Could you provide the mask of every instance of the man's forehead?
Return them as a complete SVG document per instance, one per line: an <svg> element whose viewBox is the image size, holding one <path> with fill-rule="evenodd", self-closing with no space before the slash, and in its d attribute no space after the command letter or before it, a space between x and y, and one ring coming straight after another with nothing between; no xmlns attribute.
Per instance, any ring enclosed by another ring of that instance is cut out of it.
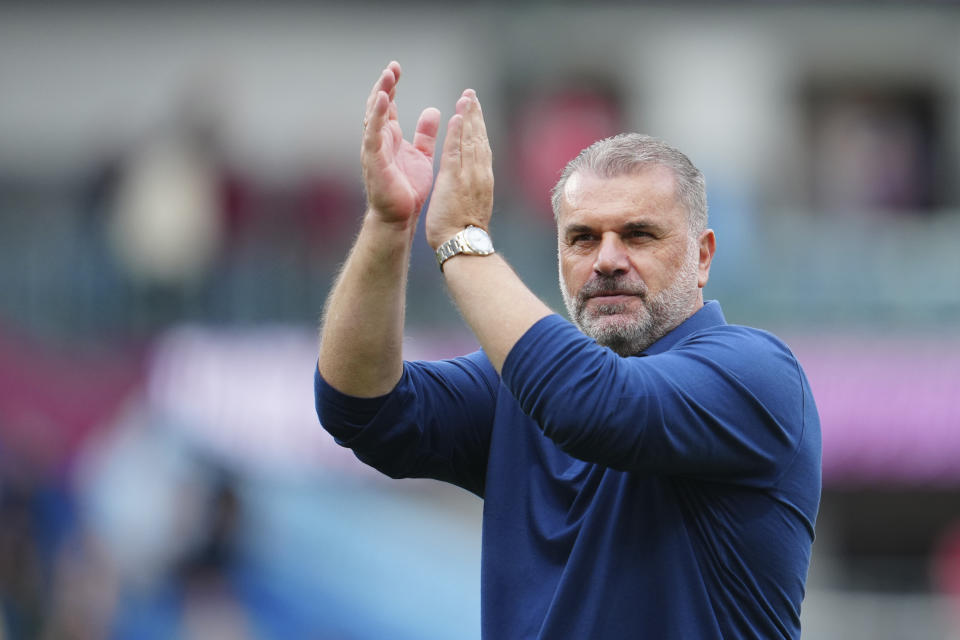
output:
<svg viewBox="0 0 960 640"><path fill-rule="evenodd" d="M566 211L606 201L623 200L645 200L676 201L676 180L672 169L661 165L652 164L640 166L629 172L608 177L601 176L589 171L580 170L570 175L564 185L561 203L561 210Z"/></svg>

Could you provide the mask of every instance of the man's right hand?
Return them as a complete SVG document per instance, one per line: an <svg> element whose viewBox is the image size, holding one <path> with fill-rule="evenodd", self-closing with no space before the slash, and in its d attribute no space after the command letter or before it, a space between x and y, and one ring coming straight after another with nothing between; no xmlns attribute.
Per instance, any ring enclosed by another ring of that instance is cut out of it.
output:
<svg viewBox="0 0 960 640"><path fill-rule="evenodd" d="M433 179L433 158L441 112L430 107L421 114L412 143L404 140L398 123L395 93L401 70L398 62L391 62L374 85L367 102L361 151L363 175L367 193L368 209L353 247L328 298L325 310L318 363L319 371L328 384L345 394L362 397L375 397L388 393L403 374L402 347L406 280L413 235L418 215L431 190Z"/></svg>
<svg viewBox="0 0 960 640"><path fill-rule="evenodd" d="M406 225L414 223L431 190L433 179L433 159L440 119L440 111L432 107L424 110L418 121L412 143L404 140L397 118L398 109L395 100L396 87L401 73L399 62L392 61L383 71L374 86L368 99L363 125L363 138L361 150L363 177L366 189L369 213L385 222Z"/></svg>

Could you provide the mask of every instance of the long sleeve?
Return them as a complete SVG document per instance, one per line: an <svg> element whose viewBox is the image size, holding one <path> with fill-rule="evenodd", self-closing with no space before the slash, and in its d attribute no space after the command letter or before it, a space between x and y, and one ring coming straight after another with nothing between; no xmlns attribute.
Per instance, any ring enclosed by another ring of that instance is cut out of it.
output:
<svg viewBox="0 0 960 640"><path fill-rule="evenodd" d="M320 422L339 444L352 449L359 459L391 477L427 477L450 482L482 496L499 377L483 353L479 351L468 356L437 362L405 362L403 375L393 390L385 396L366 399L345 395L329 385L317 371L315 375L315 401Z"/></svg>
<svg viewBox="0 0 960 640"><path fill-rule="evenodd" d="M560 448L576 458L623 470L686 475L753 486L772 487L783 474L802 443L807 421L817 419L806 380L791 352L772 335L750 328L721 324L687 334L668 350L641 357L623 358L598 345L558 316L550 316L535 324L510 352L503 370L503 382L516 397L522 409Z"/></svg>

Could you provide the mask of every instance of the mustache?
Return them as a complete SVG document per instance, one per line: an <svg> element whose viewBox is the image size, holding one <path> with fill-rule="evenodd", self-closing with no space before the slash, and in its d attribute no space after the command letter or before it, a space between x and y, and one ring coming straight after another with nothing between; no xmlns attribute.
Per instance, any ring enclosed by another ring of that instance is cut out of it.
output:
<svg viewBox="0 0 960 640"><path fill-rule="evenodd" d="M647 293L647 287L642 280L631 280L623 276L598 275L585 283L576 296L583 305L588 298L604 295L636 295L645 301Z"/></svg>

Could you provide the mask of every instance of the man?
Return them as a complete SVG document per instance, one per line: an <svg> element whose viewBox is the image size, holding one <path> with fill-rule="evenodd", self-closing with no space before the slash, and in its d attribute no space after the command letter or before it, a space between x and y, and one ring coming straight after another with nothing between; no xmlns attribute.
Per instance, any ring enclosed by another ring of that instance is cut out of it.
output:
<svg viewBox="0 0 960 640"><path fill-rule="evenodd" d="M799 638L799 615L820 493L820 425L807 381L791 352L771 334L726 324L718 304L701 298L715 248L715 234L707 228L703 178L682 153L646 136L624 135L593 144L568 166L554 192L561 286L574 327L538 301L493 249L486 235L491 215L493 184L491 153L476 92L465 90L450 121L424 226L453 298L483 350L445 362L403 362L401 357L406 269L418 212L431 191L433 155L440 116L436 108L423 111L411 143L401 139L394 96L401 69L394 61L383 71L368 100L361 153L369 206L358 238L328 300L315 385L318 411L323 426L361 459L392 477L431 477L457 484L483 497L482 626L483 638Z"/></svg>

